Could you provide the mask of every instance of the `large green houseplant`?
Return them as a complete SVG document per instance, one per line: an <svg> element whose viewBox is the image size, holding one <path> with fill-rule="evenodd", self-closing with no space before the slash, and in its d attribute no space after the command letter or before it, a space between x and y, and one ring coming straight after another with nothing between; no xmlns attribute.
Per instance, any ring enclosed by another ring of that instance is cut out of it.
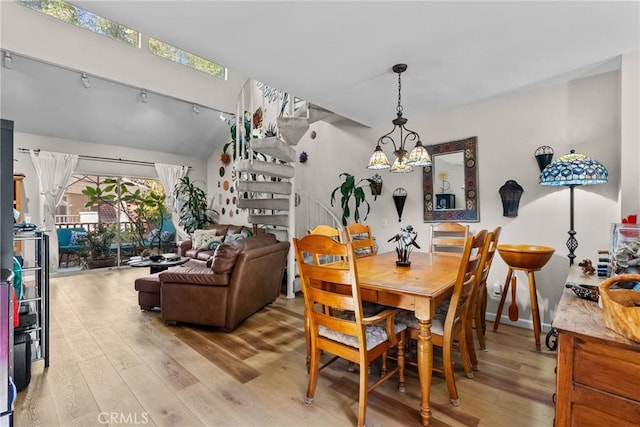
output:
<svg viewBox="0 0 640 427"><path fill-rule="evenodd" d="M353 212L354 222L360 222L360 209L362 205L366 206L366 211L362 220L365 221L370 211L370 205L366 199L366 194L363 188L359 185L365 181L368 185L376 183L376 180L371 178L364 178L356 181L355 176L345 172L340 174L339 177L343 178L343 182L332 191L331 196L331 206L334 206L335 197L338 192L340 193L340 206L342 210L342 215L341 219L344 226L348 225L348 220ZM374 195L374 200L377 200L377 195ZM353 204L353 208L349 205Z"/></svg>
<svg viewBox="0 0 640 427"><path fill-rule="evenodd" d="M217 211L209 207L207 200L206 193L200 188L187 176L179 179L174 191L178 201L180 222L185 231L191 236L196 229L204 229L216 222L218 215Z"/></svg>

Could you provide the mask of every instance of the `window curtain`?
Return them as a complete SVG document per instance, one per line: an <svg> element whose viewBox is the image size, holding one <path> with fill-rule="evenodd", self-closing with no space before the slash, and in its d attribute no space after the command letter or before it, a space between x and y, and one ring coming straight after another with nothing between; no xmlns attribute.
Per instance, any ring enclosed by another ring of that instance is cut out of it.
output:
<svg viewBox="0 0 640 427"><path fill-rule="evenodd" d="M166 205L167 211L171 213L171 219L176 231L178 241L185 240L190 238L188 234L181 226L179 220L179 214L180 208L178 199L175 195L174 190L180 179L187 175L188 167L177 165L155 163L154 165L159 178L163 186L166 197L165 203Z"/></svg>
<svg viewBox="0 0 640 427"><path fill-rule="evenodd" d="M62 201L66 187L71 175L75 169L78 161L78 155L73 154L39 151L31 149L30 154L39 183L40 201L40 210L41 226L49 235L49 267L51 272L57 272L59 263L58 239L55 225L55 212L56 208Z"/></svg>

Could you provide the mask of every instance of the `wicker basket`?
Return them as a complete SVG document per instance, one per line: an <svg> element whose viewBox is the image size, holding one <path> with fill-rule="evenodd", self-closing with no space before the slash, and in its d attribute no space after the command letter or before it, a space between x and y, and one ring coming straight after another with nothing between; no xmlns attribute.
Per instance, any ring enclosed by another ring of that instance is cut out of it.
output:
<svg viewBox="0 0 640 427"><path fill-rule="evenodd" d="M631 290L621 289L609 289L613 285L622 282L636 281L640 283L640 275L636 274L625 274L612 277L604 281L599 285L600 301L602 302L604 322L607 327L624 336L636 342L640 342L640 292Z"/></svg>

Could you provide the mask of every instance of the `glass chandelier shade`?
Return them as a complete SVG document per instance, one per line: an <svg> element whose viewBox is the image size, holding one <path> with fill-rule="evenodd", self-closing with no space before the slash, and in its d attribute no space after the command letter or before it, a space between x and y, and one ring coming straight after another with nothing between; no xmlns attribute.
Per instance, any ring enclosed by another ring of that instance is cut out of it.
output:
<svg viewBox="0 0 640 427"><path fill-rule="evenodd" d="M407 119L403 117L403 108L401 104L401 75L407 68L407 64L398 64L393 67L393 71L398 74L398 95L397 116L392 122L394 126L391 131L379 138L377 145L369 161L367 168L372 170L385 169L391 167L390 172L395 173L407 173L413 171L413 167L430 166L432 162L427 151L420 141L420 136L415 132L405 127ZM390 142L394 148L394 154L396 158L392 167L380 146ZM407 158L407 151L405 147L407 141L416 141L415 146L411 151ZM399 129L399 137L395 141L392 135Z"/></svg>
<svg viewBox="0 0 640 427"><path fill-rule="evenodd" d="M393 173L408 173L413 172L413 167L407 163L406 158L406 157L402 156L404 157L397 157L391 167L390 172Z"/></svg>
<svg viewBox="0 0 640 427"><path fill-rule="evenodd" d="M583 154L575 153L575 150L571 150L571 152L560 157L555 161L546 166L542 171L540 175L540 184L550 186L561 186L602 184L608 182L608 171L603 165Z"/></svg>
<svg viewBox="0 0 640 427"><path fill-rule="evenodd" d="M391 167L391 165L387 157L379 145L378 145L371 156L368 165L368 169L374 170L387 169Z"/></svg>

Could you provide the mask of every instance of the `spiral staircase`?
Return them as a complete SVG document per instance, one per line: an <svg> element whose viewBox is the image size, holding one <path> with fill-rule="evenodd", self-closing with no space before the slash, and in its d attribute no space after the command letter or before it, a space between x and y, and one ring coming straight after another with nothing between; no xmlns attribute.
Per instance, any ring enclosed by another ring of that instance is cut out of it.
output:
<svg viewBox="0 0 640 427"><path fill-rule="evenodd" d="M339 225L339 221L327 207L295 186L296 163L298 159L296 147L309 128L310 124L330 117L333 113L302 100L296 100L290 103L288 94L283 95L277 119L276 136L256 136L261 132L252 128L249 136L243 122L246 118L242 112L255 110L254 105L264 105L265 99L255 99L254 80L249 80L243 87L239 96L236 118L237 133L235 152L244 154L236 160L234 166L236 173L236 187L241 197L238 201L238 208L248 210L248 222L256 227L275 234L279 240L290 241L293 236L302 234L319 223ZM287 297L292 298L299 289L299 285L295 279L295 260L293 251L289 252L287 274ZM241 147L246 142L249 147Z"/></svg>

